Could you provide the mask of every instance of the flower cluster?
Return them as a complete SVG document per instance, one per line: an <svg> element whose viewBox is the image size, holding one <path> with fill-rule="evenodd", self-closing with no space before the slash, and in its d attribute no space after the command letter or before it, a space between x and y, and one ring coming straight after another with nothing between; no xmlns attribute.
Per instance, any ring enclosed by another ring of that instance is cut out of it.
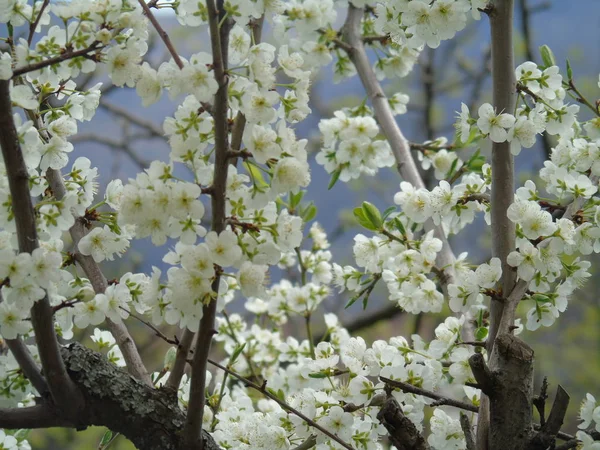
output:
<svg viewBox="0 0 600 450"><path fill-rule="evenodd" d="M350 111L336 111L334 118L321 120L319 127L322 134L323 146L315 159L327 172L345 182L358 178L361 174L374 175L380 168L393 166L395 160L387 140L375 139L379 133L379 127L373 117L357 115Z"/></svg>

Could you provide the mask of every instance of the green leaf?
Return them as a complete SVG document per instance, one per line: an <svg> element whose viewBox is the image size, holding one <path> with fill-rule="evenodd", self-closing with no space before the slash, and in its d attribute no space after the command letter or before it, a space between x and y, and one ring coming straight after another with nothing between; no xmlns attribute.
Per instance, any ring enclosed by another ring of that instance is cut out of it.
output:
<svg viewBox="0 0 600 450"><path fill-rule="evenodd" d="M107 430L104 434L98 446L98 450L104 450L109 446L113 439L113 433L111 430Z"/></svg>
<svg viewBox="0 0 600 450"><path fill-rule="evenodd" d="M360 295L358 294L354 296L348 301L344 308L346 309L353 305L360 297Z"/></svg>
<svg viewBox="0 0 600 450"><path fill-rule="evenodd" d="M550 301L549 297L545 295L541 294L535 294L531 297L534 301L538 302L545 303Z"/></svg>
<svg viewBox="0 0 600 450"><path fill-rule="evenodd" d="M406 236L406 230L404 226L399 218L396 218L394 222L397 229L401 232L403 236Z"/></svg>
<svg viewBox="0 0 600 450"><path fill-rule="evenodd" d="M312 220L316 217L317 213L317 207L311 202L302 213L301 216L304 222L308 222Z"/></svg>
<svg viewBox="0 0 600 450"><path fill-rule="evenodd" d="M259 187L267 187L268 183L264 180L264 178L260 169L244 160L243 164L245 168L249 173L251 177Z"/></svg>
<svg viewBox="0 0 600 450"><path fill-rule="evenodd" d="M231 357L229 363L231 366L236 361L239 356L243 351L246 345L246 343L244 343L240 345L237 345L233 352Z"/></svg>
<svg viewBox="0 0 600 450"><path fill-rule="evenodd" d="M542 60L546 68L552 66L556 65L556 60L552 51L547 45L543 45L539 47L539 48Z"/></svg>
<svg viewBox="0 0 600 450"><path fill-rule="evenodd" d="M356 207L353 211L354 216L356 219L359 225L369 230L370 230L374 231L378 229L374 227L369 219L365 216L365 212L364 211L361 207Z"/></svg>
<svg viewBox="0 0 600 450"><path fill-rule="evenodd" d="M448 178L452 176L455 171L459 161L459 158L456 158L453 162L446 176Z"/></svg>
<svg viewBox="0 0 600 450"><path fill-rule="evenodd" d="M480 327L476 329L474 335L476 340L481 341L485 339L487 337L488 333L488 328L484 327Z"/></svg>
<svg viewBox="0 0 600 450"><path fill-rule="evenodd" d="M305 192L306 191L300 190L298 193L294 194L290 194L289 203L290 201L290 207L291 209L295 209L300 203L304 196Z"/></svg>
<svg viewBox="0 0 600 450"><path fill-rule="evenodd" d="M322 379L327 377L327 375L326 374L317 372L318 373L310 373L307 375L311 378L318 379Z"/></svg>
<svg viewBox="0 0 600 450"><path fill-rule="evenodd" d="M380 212L376 206L368 202L363 202L362 207L363 212L365 217L369 220L373 227L377 230L381 229L383 225L383 221Z"/></svg>
<svg viewBox="0 0 600 450"><path fill-rule="evenodd" d="M333 172L332 177L330 181L328 186L328 190L331 190L338 180L341 174L342 169L340 168Z"/></svg>
<svg viewBox="0 0 600 450"><path fill-rule="evenodd" d="M286 400L284 392L280 389L276 391L272 388L267 387L266 390L271 394L275 396L281 400L284 401Z"/></svg>
<svg viewBox="0 0 600 450"><path fill-rule="evenodd" d="M572 68L568 59L566 60L567 74L568 79L570 82L573 78Z"/></svg>
<svg viewBox="0 0 600 450"><path fill-rule="evenodd" d="M396 211L396 207L394 206L390 206L392 207L388 207L384 212L382 218L383 220L387 219L387 218L391 213Z"/></svg>

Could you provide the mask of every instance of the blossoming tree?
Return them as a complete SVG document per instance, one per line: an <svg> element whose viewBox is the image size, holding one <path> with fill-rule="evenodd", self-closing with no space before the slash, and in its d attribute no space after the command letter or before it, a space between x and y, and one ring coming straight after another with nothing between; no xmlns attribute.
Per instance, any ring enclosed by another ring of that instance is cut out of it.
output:
<svg viewBox="0 0 600 450"><path fill-rule="evenodd" d="M25 429L101 425L108 429L100 449L120 433L141 449L385 449L497 449L600 448L600 407L589 393L582 404L580 429L574 437L560 431L570 398L560 386L547 416L544 410L545 394L533 396L533 349L516 336L521 330L552 326L567 306L569 296L587 279L590 263L580 257L600 250L600 203L596 197L600 164L600 112L597 105L581 96L570 69L561 75L549 48L542 48L543 66L529 61L514 67L512 33L512 0L304 0L284 1L222 0L73 0L64 2L5 0L0 4L0 21L7 37L0 58L0 142L3 158L0 182L0 332L9 351L0 357L3 406L0 410L2 449L28 448ZM395 116L406 111L407 95L385 97L379 81L408 75L424 47L434 48L486 14L489 18L492 50L493 104L480 104L476 119L463 103L454 137L419 144L424 168L433 167L438 185L428 191ZM331 176L331 185L396 166L402 180L392 206L382 212L366 201L353 211L364 232L354 237L354 267L333 263L327 236L315 220L316 209L302 200L311 179L305 141L297 137L293 126L310 115L310 74L333 61L335 79L359 76L370 102L341 110L319 124L323 140L316 160ZM126 185L115 179L95 204L97 170L90 158L69 159L79 122L92 121L101 95L100 85L82 90L73 79L92 72L104 66L114 86L135 88L146 107L165 92L180 102L174 117L165 117L163 127L170 149L169 162L154 161ZM360 336L351 336L333 314L325 314L326 332L317 339L310 322L322 301L334 291L350 291L352 302L366 302L375 285L385 284L389 300L407 313L440 312L447 302L453 314L437 327L433 341L397 336L368 345ZM149 238L156 247L173 238L176 244L164 254L168 272L128 273L107 282L101 264L126 252L132 240ZM493 259L476 267L453 252L448 239L482 214L492 229ZM182 27L207 26L211 52L181 56L153 13L160 8L173 8ZM532 146L543 131L558 139L540 174L541 188L529 181L514 191L513 156ZM163 367L148 371L126 326L134 318L172 345ZM144 61L150 28L155 28L172 59L156 68ZM73 329L95 328L92 339L105 356L74 341ZM285 323L293 317L303 317L307 332L301 337L285 335ZM245 299L245 307L257 320L226 312L234 297ZM276 265L300 276L269 284L268 272ZM468 150L484 140L492 141L491 162ZM268 23L279 46L260 42L263 23ZM182 330L176 338L165 336L158 327L166 323ZM580 107L590 109L595 118L584 123L576 120ZM226 356L218 362L209 358L212 340ZM176 166L188 169L188 180L173 175ZM367 53L373 48L380 53L374 66ZM525 317L516 312L520 302L528 306Z"/></svg>

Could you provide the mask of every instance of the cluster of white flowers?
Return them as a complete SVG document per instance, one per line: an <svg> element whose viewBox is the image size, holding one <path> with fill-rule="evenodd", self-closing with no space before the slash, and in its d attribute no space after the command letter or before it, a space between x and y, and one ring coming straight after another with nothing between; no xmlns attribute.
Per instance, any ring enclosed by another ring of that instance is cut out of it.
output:
<svg viewBox="0 0 600 450"><path fill-rule="evenodd" d="M581 450L596 450L600 449L600 440L595 440L590 433L583 430L590 430L594 427L596 432L600 432L600 406L597 406L596 399L592 395L588 393L583 401L581 405L579 418L583 422L578 425L579 430L576 435L577 439L582 443Z"/></svg>
<svg viewBox="0 0 600 450"><path fill-rule="evenodd" d="M316 161L323 166L328 173L335 173L340 180L345 182L358 178L361 174L374 175L380 168L393 166L395 160L388 142L382 139L375 139L379 133L379 127L373 117L356 115L350 110L335 111L334 118L321 120L319 126L322 136L323 146L316 157Z"/></svg>
<svg viewBox="0 0 600 450"><path fill-rule="evenodd" d="M316 208L301 201L311 178L305 139L298 139L293 126L310 115L309 96L314 71L334 60L334 81L354 75L356 70L333 28L337 15L334 0L261 1L227 0L222 7L234 23L229 38L227 81L232 138L227 167L223 226L212 232L204 229L205 201L214 194L215 150L214 95L219 91L212 55L202 52L169 60L156 68L143 59L147 51L148 22L137 0L72 1L28 4L26 0L5 0L0 7L0 22L16 27L37 23L37 31L46 30L31 46L24 37L12 42L12 52L0 53L0 80L11 80L16 71L39 63L9 85L12 104L27 111L27 121L17 112L14 121L30 180L40 247L30 253L18 252L12 199L3 162L0 167L0 332L4 339L32 336L29 308L46 296L54 310L55 327L63 339L73 339L73 329L126 320L134 311L158 325L165 323L197 332L205 304L217 302L217 337L226 353L224 364L242 375L268 381L269 389L312 420L355 448L381 450L380 437L388 433L376 418L386 388L382 376L478 404L479 391L466 385L474 382L468 362L474 350L459 338L467 317L475 317L479 339L486 339L485 299L503 294L494 290L503 272L498 257L473 267L462 253L451 267L435 266L443 242L422 227L429 220L449 234L458 233L481 212L489 222L490 167L477 154L462 161L460 141L450 145L444 137L423 144L420 155L425 171L433 167L438 184L430 190L402 182L393 207L382 214L370 203L355 211L356 220L373 235L356 234L352 248L356 267L336 265L325 231L314 221L304 242L303 225L315 218ZM517 245L506 261L528 285L527 300L534 304L525 317L528 330L551 325L567 306L569 297L589 276L590 263L578 257L600 251L600 205L595 197L600 173L600 119L576 123L577 106L565 103L565 85L556 65L525 63L516 68L520 103L514 111L497 111L488 103L481 105L475 120L463 103L457 127L464 148L481 139L510 143L512 154L533 146L539 133L556 134L558 142L540 174L544 190L556 199L543 198L532 181L518 190L507 216L517 225ZM124 185L119 179L108 183L102 202L95 205L97 171L88 158L77 158L68 169L78 123L91 120L100 102L100 84L80 91L72 78L93 71L103 62L113 86L135 88L145 107L157 102L165 89L178 106L162 125L170 147L169 162L156 161ZM355 7L371 6L363 18L362 31L372 35L366 44L383 50L373 69L379 79L406 76L426 44L433 49L465 27L470 13L477 20L485 0L384 1L350 0ZM254 450L298 447L316 433L317 450L339 448L338 443L270 400L257 400L242 383L224 384L224 375L219 371L209 392L204 424L221 447ZM335 315L326 313L324 338L314 343L310 321L334 290L349 291L352 303L362 297L364 306L380 279L387 285L387 298L409 313L440 312L446 302L455 314L436 327L434 340L427 343L415 334L410 342L398 336L368 344L360 337L351 337ZM343 109L319 123L323 145L315 158L336 182L374 174L396 162L369 106ZM70 267L81 255L97 263L125 254L132 240L149 238L156 247L175 240L162 259L171 267L164 274L155 267L151 274L127 273L100 289ZM0 395L8 406L31 404L35 392L11 355L0 355ZM435 449L464 449L466 445L455 411L436 407L429 422L428 443ZM193 28L207 23L208 12L202 1L181 0L160 5L174 10L180 23ZM422 430L430 399L392 389L406 416ZM126 363L111 333L95 328L92 340L119 367ZM600 408L589 393L581 411L582 429L600 421ZM258 42L252 29L264 17L270 24L278 46ZM283 324L300 316L307 325L306 340L285 335ZM242 297L255 322L224 310L235 297ZM405 114L409 96L397 92L388 101L393 114ZM26 440L0 431L1 448L29 448ZM83 225L88 233L71 248L63 240L73 225ZM177 393L183 410L189 401L189 379L184 376ZM600 447L588 433L576 434L586 450ZM165 383L171 367L166 361L164 370L152 377L157 387ZM270 283L270 274L278 269L298 276ZM440 285L446 269L454 273L445 298ZM182 165L191 171L191 182L173 175ZM52 179L61 175L66 189L60 193ZM65 24L50 26L52 14ZM45 104L52 95L58 104Z"/></svg>

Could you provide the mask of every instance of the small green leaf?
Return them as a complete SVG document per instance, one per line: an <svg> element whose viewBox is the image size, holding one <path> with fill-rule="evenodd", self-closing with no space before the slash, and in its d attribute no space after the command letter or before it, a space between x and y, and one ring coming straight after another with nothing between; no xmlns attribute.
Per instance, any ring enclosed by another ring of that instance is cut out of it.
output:
<svg viewBox="0 0 600 450"><path fill-rule="evenodd" d="M549 297L545 295L541 294L535 294L531 297L534 301L538 302L545 303L550 301Z"/></svg>
<svg viewBox="0 0 600 450"><path fill-rule="evenodd" d="M317 213L317 207L312 203L310 203L302 213L301 216L304 222L308 222L312 220L316 217Z"/></svg>
<svg viewBox="0 0 600 450"><path fill-rule="evenodd" d="M298 193L294 194L290 194L290 198L289 200L290 204L290 208L295 209L300 203L304 196L305 192L305 191L300 190Z"/></svg>
<svg viewBox="0 0 600 450"><path fill-rule="evenodd" d="M363 212L365 216L370 222L376 231L382 228L383 224L382 218L380 213L378 209L372 204L368 202L363 202L362 207Z"/></svg>
<svg viewBox="0 0 600 450"><path fill-rule="evenodd" d="M382 218L383 220L387 219L387 218L391 213L396 211L396 207L394 206L390 206L392 207L388 207L384 212Z"/></svg>
<svg viewBox="0 0 600 450"><path fill-rule="evenodd" d="M338 180L341 174L342 169L340 168L333 172L332 177L330 181L328 186L328 190L331 190Z"/></svg>
<svg viewBox="0 0 600 450"><path fill-rule="evenodd" d="M394 222L394 223L396 227L401 233L404 236L406 236L406 230L403 224L399 218L396 218Z"/></svg>
<svg viewBox="0 0 600 450"><path fill-rule="evenodd" d="M353 305L360 297L360 295L358 294L354 296L348 301L344 308L346 309Z"/></svg>
<svg viewBox="0 0 600 450"><path fill-rule="evenodd" d="M107 430L104 434L98 446L98 450L103 450L107 449L110 444L111 444L113 440L118 434L113 436L113 432L111 430Z"/></svg>
<svg viewBox="0 0 600 450"><path fill-rule="evenodd" d="M546 68L552 66L556 65L556 60L552 51L547 45L543 45L539 47L539 48L542 60Z"/></svg>
<svg viewBox="0 0 600 450"><path fill-rule="evenodd" d="M573 77L572 68L568 59L566 61L567 72L567 76L569 81L572 81Z"/></svg>
<svg viewBox="0 0 600 450"><path fill-rule="evenodd" d="M374 227L369 219L365 216L365 212L364 211L361 207L356 207L353 211L354 216L356 219L359 225L369 230L370 230L374 231L378 229Z"/></svg>
<svg viewBox="0 0 600 450"><path fill-rule="evenodd" d="M260 170L255 166L245 161L243 164L245 168L251 176L251 177L259 187L267 187L268 183L265 181L263 176Z"/></svg>
<svg viewBox="0 0 600 450"><path fill-rule="evenodd" d="M369 295L365 295L363 299L363 310L366 310L367 308L369 297Z"/></svg>
<svg viewBox="0 0 600 450"><path fill-rule="evenodd" d="M239 356L243 351L246 345L246 343L243 343L243 344L236 346L236 347L233 352L229 362L230 365L233 365Z"/></svg>
<svg viewBox="0 0 600 450"><path fill-rule="evenodd" d="M266 390L271 394L275 396L281 400L283 401L287 400L285 398L285 393L280 389L276 391L272 388L267 387Z"/></svg>
<svg viewBox="0 0 600 450"><path fill-rule="evenodd" d="M459 161L459 158L456 158L453 162L446 176L448 178L452 176L452 175L455 171Z"/></svg>
<svg viewBox="0 0 600 450"><path fill-rule="evenodd" d="M327 375L326 374L317 372L318 373L310 373L307 375L311 378L318 379L322 379L327 377Z"/></svg>
<svg viewBox="0 0 600 450"><path fill-rule="evenodd" d="M477 328L474 334L476 340L481 341L483 341L488 335L488 328L484 327L480 327L478 328Z"/></svg>

